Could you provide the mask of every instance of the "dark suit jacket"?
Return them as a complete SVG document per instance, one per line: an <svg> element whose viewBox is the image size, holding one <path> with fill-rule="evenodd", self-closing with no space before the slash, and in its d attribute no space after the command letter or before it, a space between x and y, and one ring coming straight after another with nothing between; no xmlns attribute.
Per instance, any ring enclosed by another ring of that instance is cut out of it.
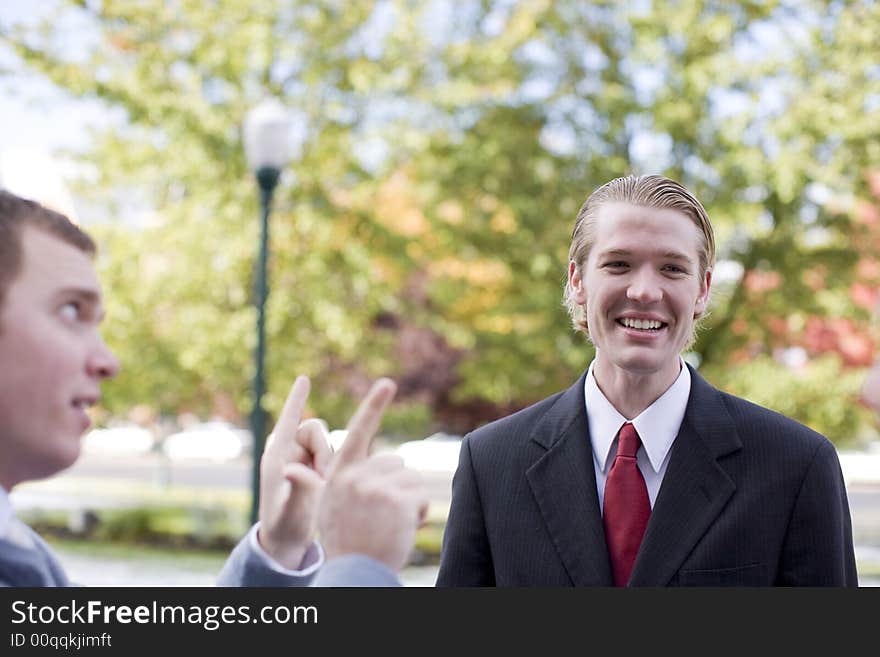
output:
<svg viewBox="0 0 880 657"><path fill-rule="evenodd" d="M789 418L713 388L693 368L689 401L631 578L629 586L858 586L846 489L834 447L826 438ZM584 396L584 375L571 388L510 416L489 424L465 436L453 485L452 502L444 536L437 586L609 586L613 585L598 499Z"/></svg>
<svg viewBox="0 0 880 657"><path fill-rule="evenodd" d="M38 535L28 528L24 528L29 534L33 547L26 548L0 537L0 587L12 586L19 587L69 587L73 585L68 579L63 569L48 546Z"/></svg>

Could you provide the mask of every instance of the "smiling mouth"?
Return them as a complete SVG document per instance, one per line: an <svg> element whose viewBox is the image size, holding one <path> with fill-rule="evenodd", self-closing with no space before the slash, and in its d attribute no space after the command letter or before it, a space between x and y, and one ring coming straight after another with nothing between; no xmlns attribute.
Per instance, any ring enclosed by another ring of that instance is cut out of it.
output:
<svg viewBox="0 0 880 657"><path fill-rule="evenodd" d="M643 319L623 318L616 320L617 324L626 328L649 332L657 332L669 325L658 320Z"/></svg>

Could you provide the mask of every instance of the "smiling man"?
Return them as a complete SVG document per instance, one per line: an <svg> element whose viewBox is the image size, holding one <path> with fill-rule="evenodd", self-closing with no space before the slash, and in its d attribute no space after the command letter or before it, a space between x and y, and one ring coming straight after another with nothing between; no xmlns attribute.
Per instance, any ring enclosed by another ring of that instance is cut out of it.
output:
<svg viewBox="0 0 880 657"><path fill-rule="evenodd" d="M681 358L708 306L715 255L714 232L704 207L684 186L661 176L630 176L612 180L595 191L582 206L574 226L564 298L576 330L583 331L596 347L594 362L572 387L519 412L478 429L464 438L455 478L437 585L445 586L857 586L848 501L835 448L825 437L781 415L715 389Z"/></svg>

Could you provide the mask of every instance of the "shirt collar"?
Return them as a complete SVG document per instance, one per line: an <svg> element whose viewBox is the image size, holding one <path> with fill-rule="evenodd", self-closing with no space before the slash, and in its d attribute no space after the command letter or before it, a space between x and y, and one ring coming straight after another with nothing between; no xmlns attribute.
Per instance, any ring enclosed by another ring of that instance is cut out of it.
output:
<svg viewBox="0 0 880 657"><path fill-rule="evenodd" d="M8 494L4 488L0 485L0 537L6 536L10 524L13 516L13 510L9 499Z"/></svg>
<svg viewBox="0 0 880 657"><path fill-rule="evenodd" d="M663 462L667 456L678 432L685 413L690 392L691 379L689 370L681 358L680 374L670 388L632 421L638 433L653 470L659 472ZM605 472L613 443L622 424L627 421L607 399L599 388L593 375L594 360L590 365L585 381L585 400L594 459L601 471Z"/></svg>

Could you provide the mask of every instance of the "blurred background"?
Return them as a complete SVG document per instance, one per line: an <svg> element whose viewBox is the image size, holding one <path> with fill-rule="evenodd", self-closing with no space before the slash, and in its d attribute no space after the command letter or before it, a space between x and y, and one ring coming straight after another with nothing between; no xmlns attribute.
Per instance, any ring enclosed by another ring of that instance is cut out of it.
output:
<svg viewBox="0 0 880 657"><path fill-rule="evenodd" d="M106 339L123 364L122 373L107 385L80 463L57 478L16 488L12 503L59 548L82 583L210 584L227 550L247 528L252 497L254 386L262 379L267 432L297 373L313 378L309 412L340 428L376 376L392 376L400 386L376 449L399 450L428 477L434 504L405 581L431 584L461 434L569 386L589 363L593 349L572 330L561 301L570 235L577 209L595 187L625 173L660 173L681 181L703 201L715 226L718 249L711 312L688 359L713 384L793 417L826 435L837 445L850 489L861 580L871 585L880 575L880 453L877 417L858 398L868 368L877 357L880 249L880 4L871 1L587 2L580 0L351 0L83 1L43 0L0 4L0 185L67 212L99 240L99 271L107 299ZM284 162L272 202L266 272L264 374L256 369L261 197L241 139L246 115L268 97L280 102L287 121Z"/></svg>

